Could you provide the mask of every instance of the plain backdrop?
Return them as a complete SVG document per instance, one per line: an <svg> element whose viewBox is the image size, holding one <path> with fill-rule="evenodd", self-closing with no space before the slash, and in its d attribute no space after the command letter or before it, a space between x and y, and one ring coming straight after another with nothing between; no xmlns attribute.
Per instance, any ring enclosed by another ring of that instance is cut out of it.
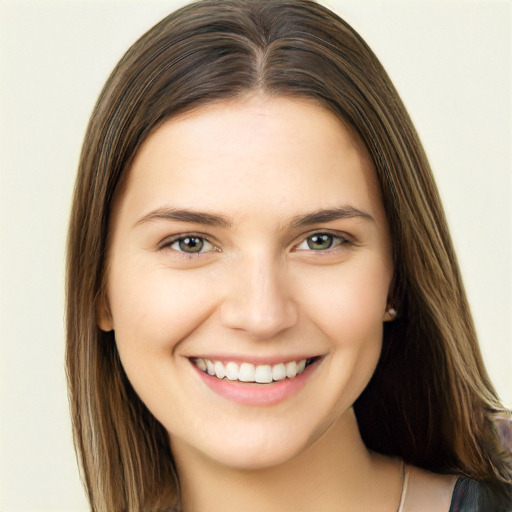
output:
<svg viewBox="0 0 512 512"><path fill-rule="evenodd" d="M1 305L0 401L0 508L3 512L84 511L88 509L79 480L72 446L63 363L64 257L67 220L76 167L86 123L102 85L118 59L135 39L184 1L5 0L0 3L0 295ZM511 33L512 3L506 0L441 1L334 1L326 2L354 25L378 55L394 81L418 129L439 184L489 371L505 403L512 404L512 350L511 337L512 285L511 170L512 82Z"/></svg>

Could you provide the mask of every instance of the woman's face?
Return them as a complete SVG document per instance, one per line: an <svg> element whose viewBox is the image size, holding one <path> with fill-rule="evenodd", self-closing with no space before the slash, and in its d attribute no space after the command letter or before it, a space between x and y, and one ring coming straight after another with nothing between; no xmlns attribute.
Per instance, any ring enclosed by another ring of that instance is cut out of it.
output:
<svg viewBox="0 0 512 512"><path fill-rule="evenodd" d="M343 418L372 376L380 354L392 268L389 232L372 165L361 145L333 114L307 100L255 98L215 104L189 115L170 120L155 131L136 155L124 192L118 200L112 218L107 293L109 308L101 309L98 322L103 330L114 330L121 361L136 392L169 433L173 448L188 450L232 467L255 468L285 462L303 451L332 425Z"/></svg>

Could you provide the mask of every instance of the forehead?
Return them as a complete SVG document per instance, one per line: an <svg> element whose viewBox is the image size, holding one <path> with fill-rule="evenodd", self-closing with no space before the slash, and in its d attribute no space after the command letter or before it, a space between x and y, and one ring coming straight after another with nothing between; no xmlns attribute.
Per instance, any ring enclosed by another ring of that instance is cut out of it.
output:
<svg viewBox="0 0 512 512"><path fill-rule="evenodd" d="M370 210L381 210L380 194L371 160L361 142L349 128L332 113L310 100L283 98L265 98L255 96L246 99L213 104L189 114L168 120L149 137L137 154L132 165L121 202L140 210L171 203L178 207L195 207L196 203L207 209L226 209L235 215L242 213L256 202L260 215L263 208L267 213L284 214L284 209L339 206L339 202L358 201Z"/></svg>

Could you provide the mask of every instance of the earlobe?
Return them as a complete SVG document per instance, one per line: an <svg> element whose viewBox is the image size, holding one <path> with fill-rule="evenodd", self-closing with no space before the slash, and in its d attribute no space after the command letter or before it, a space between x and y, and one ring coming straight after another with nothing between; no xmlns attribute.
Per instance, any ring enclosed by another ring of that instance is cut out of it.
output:
<svg viewBox="0 0 512 512"><path fill-rule="evenodd" d="M98 300L96 306L96 316L97 324L100 329L105 332L109 332L114 329L113 325L113 321L109 306L107 297L103 294Z"/></svg>

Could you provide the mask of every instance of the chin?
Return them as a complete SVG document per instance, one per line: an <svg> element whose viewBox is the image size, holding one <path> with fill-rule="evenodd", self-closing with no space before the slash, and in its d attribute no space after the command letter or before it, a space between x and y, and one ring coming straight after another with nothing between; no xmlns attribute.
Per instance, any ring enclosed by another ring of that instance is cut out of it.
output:
<svg viewBox="0 0 512 512"><path fill-rule="evenodd" d="M308 418L293 417L293 413L289 410L288 417L289 421L281 421L276 417L261 418L259 422L246 419L236 426L228 428L223 423L211 424L206 438L203 437L202 442L196 437L188 442L186 439L178 440L170 435L173 454L178 450L178 455L188 456L186 452L194 452L196 457L203 458L214 464L239 471L256 471L284 465L297 458L307 454L308 450L340 419L339 411L335 414L331 413L325 416L324 421L318 422L311 422L312 415ZM190 449L182 450L186 444Z"/></svg>
<svg viewBox="0 0 512 512"><path fill-rule="evenodd" d="M211 458L217 463L229 468L242 471L258 471L282 465L294 459L302 453L304 453L313 441L293 441L289 439L287 441L279 442L260 442L246 443L241 446L224 445L211 454Z"/></svg>

